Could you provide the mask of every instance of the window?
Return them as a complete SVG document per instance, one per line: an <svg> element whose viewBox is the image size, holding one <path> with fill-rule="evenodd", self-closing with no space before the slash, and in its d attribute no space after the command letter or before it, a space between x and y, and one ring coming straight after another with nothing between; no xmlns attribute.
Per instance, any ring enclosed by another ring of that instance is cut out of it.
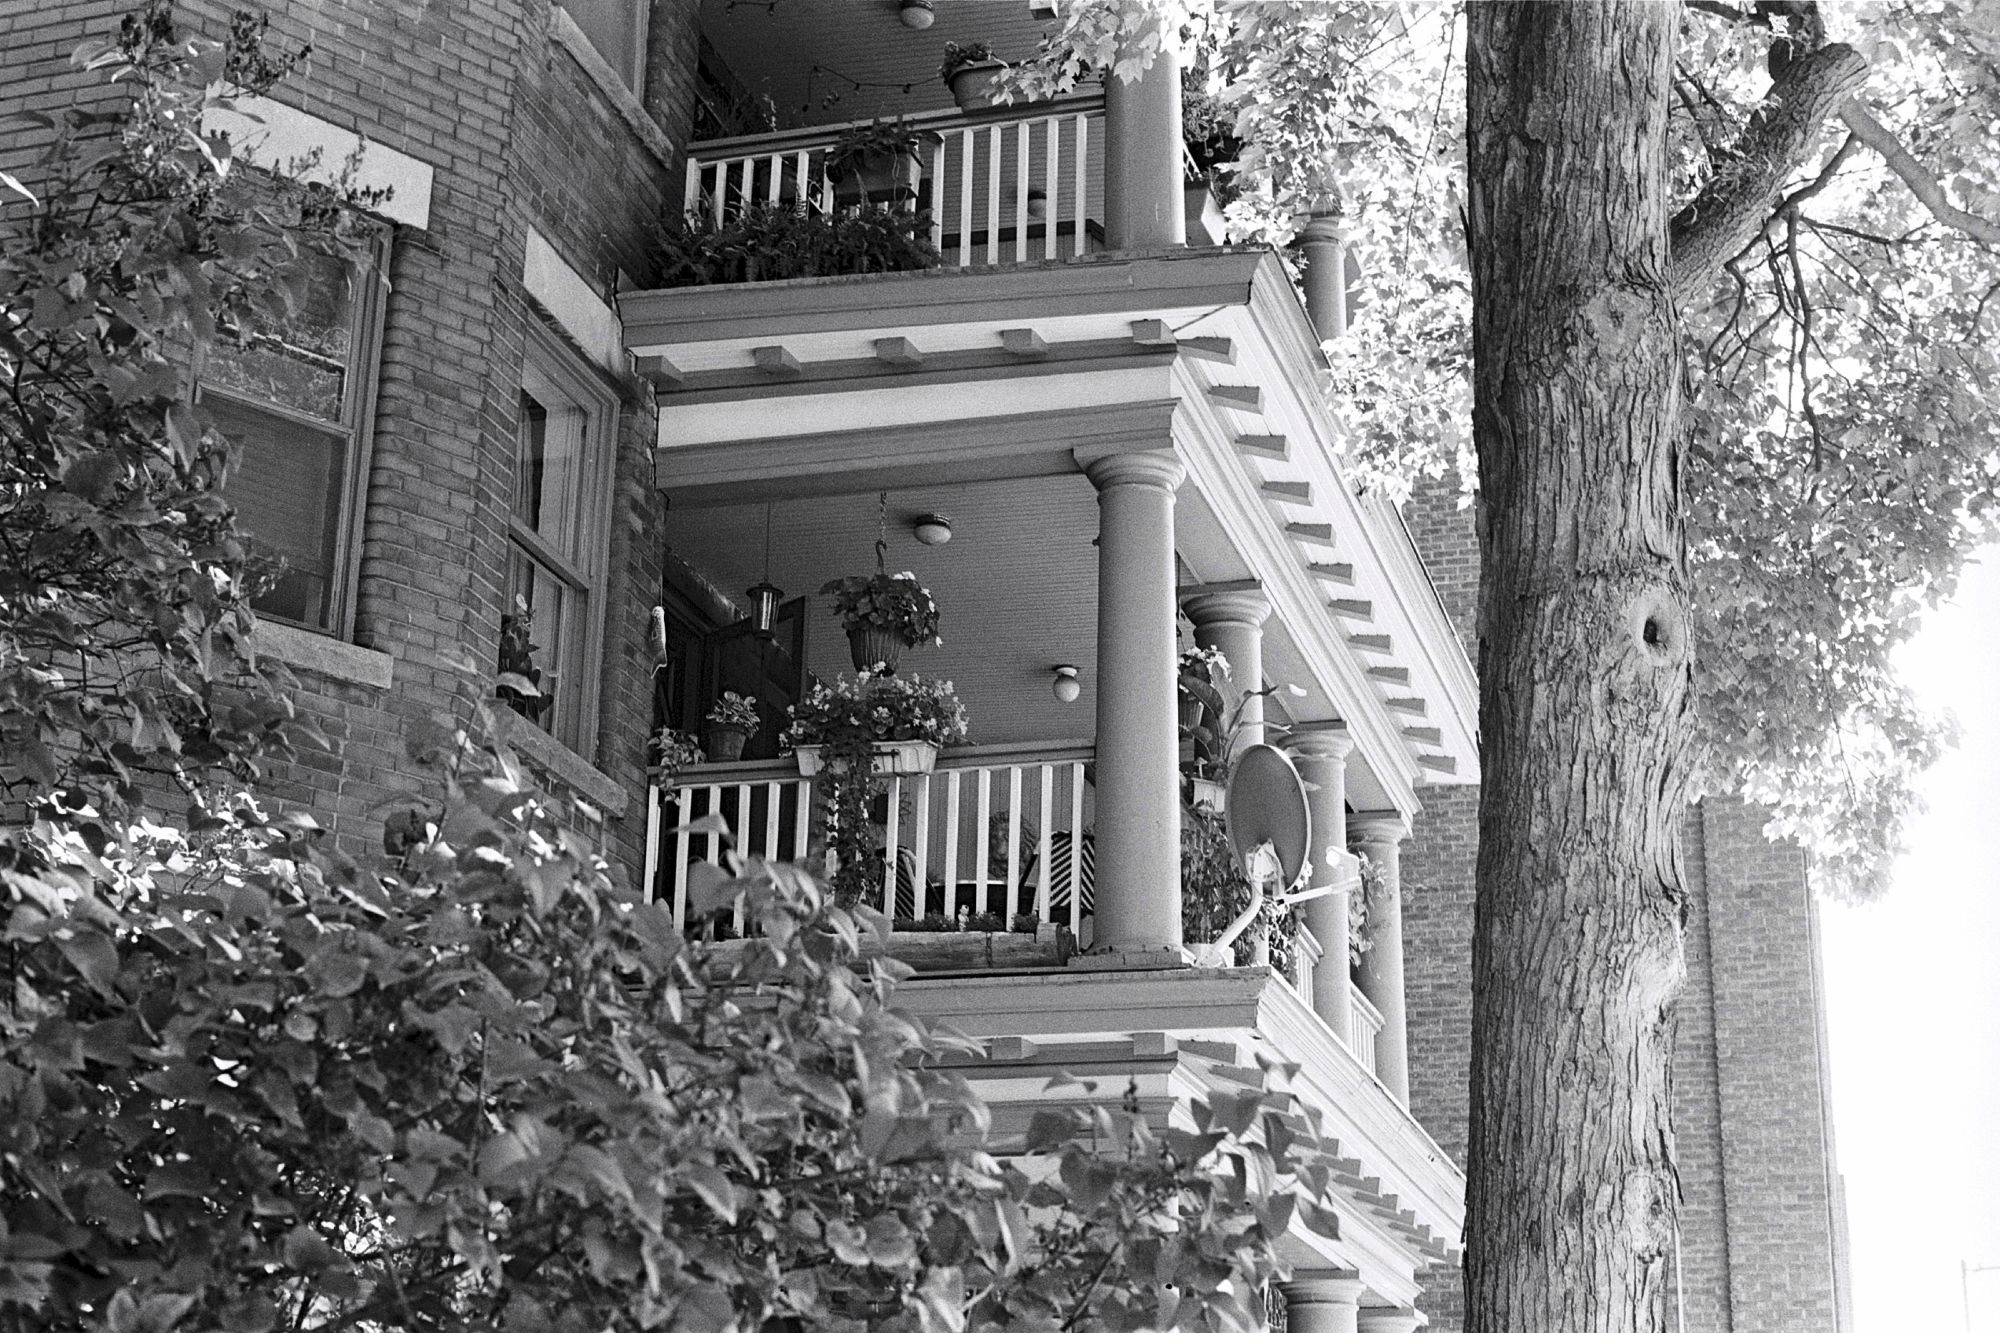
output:
<svg viewBox="0 0 2000 1333"><path fill-rule="evenodd" d="M577 752L587 754L594 743L597 645L601 637L608 478L616 399L551 333L530 327L516 425L515 475L510 520L505 613L502 617L499 669L526 677L541 692L537 698L502 689L507 704Z"/></svg>
<svg viewBox="0 0 2000 1333"><path fill-rule="evenodd" d="M568 13L598 53L635 96L643 96L649 0L560 0L560 7Z"/></svg>
<svg viewBox="0 0 2000 1333"><path fill-rule="evenodd" d="M368 222L359 260L300 247L297 274L299 299L289 323L269 321L219 333L201 366L202 402L220 431L237 443L239 461L226 491L253 549L282 566L275 584L252 602L260 615L343 636L350 626L352 571L358 552L357 520L363 492L383 299L387 230Z"/></svg>

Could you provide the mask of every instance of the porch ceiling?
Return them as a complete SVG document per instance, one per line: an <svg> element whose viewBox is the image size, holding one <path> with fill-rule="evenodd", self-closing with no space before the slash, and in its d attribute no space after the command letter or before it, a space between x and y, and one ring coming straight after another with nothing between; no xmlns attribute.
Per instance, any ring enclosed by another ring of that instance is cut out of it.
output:
<svg viewBox="0 0 2000 1333"><path fill-rule="evenodd" d="M1096 689L1096 500L1087 479L1071 475L895 489L887 496L887 568L915 571L940 602L943 647L912 650L903 669L952 680L966 702L975 741L997 743L1087 739L1094 734ZM874 570L878 499L873 492L771 501L769 578L791 596L814 594L828 579ZM730 595L737 595L764 576L765 504L753 503L670 510L668 534L673 550ZM817 598L807 621L807 666L824 679L850 668L847 645L832 617L829 599ZM951 516L954 536L946 546L925 547L912 536L915 519L929 512ZM1072 705L1056 701L1050 689L1057 664L1079 666L1083 693Z"/></svg>
<svg viewBox="0 0 2000 1333"><path fill-rule="evenodd" d="M1049 23L1035 16L1028 0L934 0L935 24L922 32L902 25L896 0L701 0L700 32L749 95L770 97L782 127L905 115L951 105L951 96L938 76L945 42L986 41L1002 58L1016 59L1033 53Z"/></svg>

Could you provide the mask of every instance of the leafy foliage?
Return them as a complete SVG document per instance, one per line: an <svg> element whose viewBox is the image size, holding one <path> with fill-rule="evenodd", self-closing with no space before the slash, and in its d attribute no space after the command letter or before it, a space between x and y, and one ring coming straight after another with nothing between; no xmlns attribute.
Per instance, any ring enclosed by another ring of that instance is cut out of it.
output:
<svg viewBox="0 0 2000 1333"><path fill-rule="evenodd" d="M283 325L306 280L294 260L302 243L338 252L341 222L327 195L282 196L280 209L256 206L224 188L229 145L200 131L209 85L260 87L295 60L261 53L261 24L239 20L228 45L180 37L164 4L155 0L125 22L119 38L80 49L75 62L101 72L128 95L111 109L12 116L47 141L26 180L0 180L0 336L0 787L9 797L44 796L43 814L86 822L100 844L113 821L180 787L195 794L210 777L250 778L262 754L285 749L294 730L279 671L257 662L249 638L259 573L220 490L230 468L228 450L193 404L191 369L218 335Z"/></svg>
<svg viewBox="0 0 2000 1333"><path fill-rule="evenodd" d="M941 614L933 596L910 571L892 575L880 571L870 576L848 576L828 581L820 591L834 597L834 611L847 633L871 627L892 632L907 646L939 646L943 642L937 631Z"/></svg>
<svg viewBox="0 0 2000 1333"><path fill-rule="evenodd" d="M1193 942L1213 941L1250 905L1252 890L1230 846L1224 817L1206 805L1183 806L1181 821L1182 926L1184 939ZM1261 946L1268 948L1269 964L1288 976L1292 972L1298 916L1296 909L1266 898L1259 916L1232 945L1237 966L1254 964Z"/></svg>
<svg viewBox="0 0 2000 1333"><path fill-rule="evenodd" d="M1885 130L1873 139L1857 117L1798 173L1761 236L1682 309L1691 438L1686 483L1703 738L1711 789L1738 790L1775 808L1772 831L1797 836L1814 852L1820 887L1849 896L1872 893L1914 802L1912 781L1950 739L1949 725L1921 714L1896 678L1890 654L1952 587L1967 555L1992 534L2000 480L2000 430L1991 395L2000 203L2000 25L1989 8L1918 0L1834 8L1798 6L1718 2L1687 6L1671 124L1675 199L1686 201L1737 161L1737 141L1779 63L1820 37L1851 42L1873 65L1864 99ZM1464 52L1454 8L1411 4L1082 0L1068 6L1040 57L1009 76L1021 87L1052 92L1092 67L1133 78L1159 48L1148 16L1165 12L1243 144L1229 219L1235 236L1285 245L1304 215L1334 213L1360 269L1348 334L1327 344L1334 373L1328 405L1345 430L1350 476L1400 501L1417 482L1458 478L1469 505L1477 488L1469 431L1470 295L1461 228Z"/></svg>
<svg viewBox="0 0 2000 1333"><path fill-rule="evenodd" d="M12 897L5 939L13 993L0 1021L0 1329L172 1328L761 1329L775 1319L831 1328L1252 1328L1298 1199L1324 1191L1332 1165L1280 1080L1195 1107L1196 1129L1164 1128L1138 1103L1038 1115L1025 1143L987 1143L987 1113L946 1059L961 1050L891 1010L899 964L856 962L861 932L883 923L833 906L801 871L749 861L717 895L757 927L749 939L713 946L688 942L664 905L634 899L531 788L507 748L487 741L497 705L473 700L479 731L440 724L421 749L450 778L441 804L390 821L396 864L375 870L321 852L306 825L267 822L248 801L190 838L162 833L113 866L85 856Z"/></svg>
<svg viewBox="0 0 2000 1333"><path fill-rule="evenodd" d="M660 283L669 287L922 270L942 262L930 239L931 213L869 203L827 215L787 203L755 203L731 210L719 224L710 212L692 214L663 232Z"/></svg>

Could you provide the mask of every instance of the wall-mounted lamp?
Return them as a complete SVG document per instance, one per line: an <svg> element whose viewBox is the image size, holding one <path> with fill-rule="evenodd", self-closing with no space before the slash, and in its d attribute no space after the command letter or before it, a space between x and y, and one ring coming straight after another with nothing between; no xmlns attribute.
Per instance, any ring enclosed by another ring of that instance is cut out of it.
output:
<svg viewBox="0 0 2000 1333"><path fill-rule="evenodd" d="M770 583L768 579L746 590L746 595L752 599L752 617L757 633L766 635L773 634L777 608L783 596L782 590Z"/></svg>
<svg viewBox="0 0 2000 1333"><path fill-rule="evenodd" d="M1051 689L1056 700L1064 704L1074 703L1080 696L1081 689L1078 668L1072 665L1064 664L1054 667Z"/></svg>
<svg viewBox="0 0 2000 1333"><path fill-rule="evenodd" d="M901 0L899 15L902 22L905 26L915 30L929 29L935 20L933 0Z"/></svg>
<svg viewBox="0 0 2000 1333"><path fill-rule="evenodd" d="M913 526L914 535L919 542L927 546L939 546L949 542L953 535L952 522L948 516L935 513L926 513L916 519Z"/></svg>

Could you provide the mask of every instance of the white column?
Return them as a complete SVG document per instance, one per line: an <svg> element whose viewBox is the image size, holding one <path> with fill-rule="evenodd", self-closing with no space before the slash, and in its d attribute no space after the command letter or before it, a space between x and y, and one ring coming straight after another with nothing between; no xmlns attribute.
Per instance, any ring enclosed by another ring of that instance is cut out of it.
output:
<svg viewBox="0 0 2000 1333"><path fill-rule="evenodd" d="M1348 822L1358 850L1382 869L1381 887L1369 897L1368 931L1371 947L1361 957L1359 988L1382 1014L1383 1026L1377 1040L1376 1075L1405 1106L1408 1102L1408 1058L1403 953L1401 930L1400 847L1410 828L1402 814L1391 811L1358 814Z"/></svg>
<svg viewBox="0 0 2000 1333"><path fill-rule="evenodd" d="M1146 70L1130 84L1111 72L1105 76L1105 226L1107 247L1114 250L1185 246L1180 63L1174 35L1164 15L1149 20L1159 38L1159 50Z"/></svg>
<svg viewBox="0 0 2000 1333"><path fill-rule="evenodd" d="M1348 326L1348 303L1345 238L1336 214L1314 214L1302 230L1299 244L1306 260L1304 293L1308 314L1320 339L1324 341L1344 335Z"/></svg>
<svg viewBox="0 0 2000 1333"><path fill-rule="evenodd" d="M1360 1311L1357 1323L1358 1333L1412 1333L1428 1322L1426 1317L1415 1309L1396 1307L1371 1307Z"/></svg>
<svg viewBox="0 0 2000 1333"><path fill-rule="evenodd" d="M1286 744L1302 777L1308 785L1307 797L1312 826L1310 888L1344 879L1351 862L1347 857L1345 763L1354 746L1343 721L1305 722L1294 726ZM1305 922L1324 950L1322 962L1314 971L1313 1008L1344 1044L1350 1040L1352 1016L1350 968L1349 890L1345 887L1321 897L1310 899L1301 906Z"/></svg>
<svg viewBox="0 0 2000 1333"><path fill-rule="evenodd" d="M1176 657L1174 494L1186 471L1170 451L1107 454L1085 465L1100 505L1097 672L1094 951L1176 950L1182 945Z"/></svg>
<svg viewBox="0 0 2000 1333"><path fill-rule="evenodd" d="M1230 682L1220 691L1232 706L1242 700L1240 729L1230 745L1230 753L1264 741L1264 700L1255 694L1265 686L1262 659L1262 625L1271 613L1271 604L1253 580L1246 586L1191 590L1183 595L1182 606L1193 624L1197 645L1218 649L1230 665ZM1221 726L1227 724L1227 718L1217 720Z"/></svg>
<svg viewBox="0 0 2000 1333"><path fill-rule="evenodd" d="M1288 1333L1357 1333L1360 1299L1366 1286L1353 1275L1329 1276L1301 1274L1281 1286L1286 1305Z"/></svg>

